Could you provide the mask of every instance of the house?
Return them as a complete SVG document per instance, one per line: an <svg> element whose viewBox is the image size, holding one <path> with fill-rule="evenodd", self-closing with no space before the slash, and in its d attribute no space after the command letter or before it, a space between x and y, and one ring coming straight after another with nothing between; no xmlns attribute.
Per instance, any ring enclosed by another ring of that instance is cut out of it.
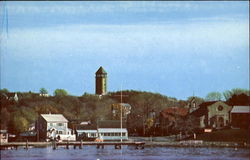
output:
<svg viewBox="0 0 250 160"><path fill-rule="evenodd" d="M39 96L42 97L49 97L49 94L45 93L40 93Z"/></svg>
<svg viewBox="0 0 250 160"><path fill-rule="evenodd" d="M76 140L76 138L75 134L73 134L72 130L68 128L68 120L61 114L41 114L38 119L37 122L36 128L38 136L40 140L46 140L53 139L57 138L61 140Z"/></svg>
<svg viewBox="0 0 250 160"><path fill-rule="evenodd" d="M231 111L231 125L232 127L241 128L249 128L250 126L250 106L233 106L232 110Z"/></svg>
<svg viewBox="0 0 250 160"><path fill-rule="evenodd" d="M191 113L197 109L198 109L200 104L204 102L203 99L196 97L192 96L194 97L192 97L187 101L187 105L183 107L185 108L189 108L189 113Z"/></svg>
<svg viewBox="0 0 250 160"><path fill-rule="evenodd" d="M233 107L229 105L222 101L211 101L207 102L204 102L200 104L198 109L194 110L191 114L199 118L199 124L200 128L214 128L219 129L229 125L230 119L230 112L232 108Z"/></svg>
<svg viewBox="0 0 250 160"><path fill-rule="evenodd" d="M86 125L80 124L81 125L77 125L75 126L76 132L77 140L93 140L97 138L98 136L97 127L96 125L92 125L90 124Z"/></svg>
<svg viewBox="0 0 250 160"><path fill-rule="evenodd" d="M0 141L1 145L3 143L8 143L8 135L7 130L0 130Z"/></svg>
<svg viewBox="0 0 250 160"><path fill-rule="evenodd" d="M2 96L5 97L6 100L18 102L19 98L19 95L17 93L13 92L9 92L5 93L1 93Z"/></svg>
<svg viewBox="0 0 250 160"><path fill-rule="evenodd" d="M160 112L160 124L162 131L162 133L169 134L171 132L172 132L175 121L176 123L177 118L184 118L188 115L189 111L189 109L187 108L173 107L169 107L165 109Z"/></svg>
<svg viewBox="0 0 250 160"><path fill-rule="evenodd" d="M123 140L128 140L128 131L126 127L126 123L124 122L122 123L122 127L121 125L121 121L117 120L106 120L104 121L99 121L97 125L98 126L97 128L98 136L102 138L104 140L113 141L122 139Z"/></svg>
<svg viewBox="0 0 250 160"><path fill-rule="evenodd" d="M80 140L80 139L87 140L93 140L97 138L99 138L105 141L116 141L121 139L122 137L122 140L128 140L128 133L125 122L122 123L122 129L121 126L121 121L117 120L104 120L102 121L98 121L98 122L97 126L93 125L80 125L76 126L77 139Z"/></svg>
<svg viewBox="0 0 250 160"><path fill-rule="evenodd" d="M114 103L116 104L112 104L111 108L113 117L113 119L120 119L121 115L121 109L122 111L122 117L126 119L125 120L127 119L127 115L130 114L131 110L131 108L132 108L130 104L126 103Z"/></svg>
<svg viewBox="0 0 250 160"><path fill-rule="evenodd" d="M37 133L34 131L25 131L27 132L20 133L18 137L18 141L24 141L29 140L27 141L31 142L37 141Z"/></svg>
<svg viewBox="0 0 250 160"><path fill-rule="evenodd" d="M196 102L195 97L192 97L188 103L187 109L188 107L189 109L190 114L192 112L198 108L197 106L198 106Z"/></svg>

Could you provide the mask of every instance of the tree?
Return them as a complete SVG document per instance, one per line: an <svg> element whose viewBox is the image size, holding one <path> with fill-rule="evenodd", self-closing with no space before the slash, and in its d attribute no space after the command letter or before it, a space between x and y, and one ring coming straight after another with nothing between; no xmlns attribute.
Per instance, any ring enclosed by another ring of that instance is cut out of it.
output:
<svg viewBox="0 0 250 160"><path fill-rule="evenodd" d="M245 89L241 88L234 88L233 90L232 88L232 93L236 95L244 94L248 96L250 95L250 90Z"/></svg>
<svg viewBox="0 0 250 160"><path fill-rule="evenodd" d="M18 112L16 112L12 114L10 124L8 128L11 133L13 133L17 134L22 132L27 131L29 123L28 123L27 119L23 117L20 113L21 112L16 111Z"/></svg>
<svg viewBox="0 0 250 160"><path fill-rule="evenodd" d="M0 90L0 93L8 93L10 91L8 89L4 88Z"/></svg>
<svg viewBox="0 0 250 160"><path fill-rule="evenodd" d="M223 99L222 98L222 96L220 92L211 92L209 93L208 93L205 99L207 101L215 101Z"/></svg>
<svg viewBox="0 0 250 160"><path fill-rule="evenodd" d="M48 92L45 88L41 88L40 91L41 94L43 95L48 94Z"/></svg>
<svg viewBox="0 0 250 160"><path fill-rule="evenodd" d="M236 105L250 105L250 96L247 95L242 93L242 94L237 95L237 94L232 95L232 97L227 100L228 103L233 106Z"/></svg>
<svg viewBox="0 0 250 160"><path fill-rule="evenodd" d="M57 89L54 91L54 95L57 96L67 96L68 94L66 90L62 89Z"/></svg>
<svg viewBox="0 0 250 160"><path fill-rule="evenodd" d="M227 90L223 92L223 95L225 100L229 100L232 96L233 95L232 91L228 90Z"/></svg>
<svg viewBox="0 0 250 160"><path fill-rule="evenodd" d="M1 111L0 116L1 114L0 119L1 124L0 127L2 129L8 129L8 124L10 120L10 115L8 111L5 107L1 107Z"/></svg>
<svg viewBox="0 0 250 160"><path fill-rule="evenodd" d="M195 133L195 128L196 130L199 126L199 119L197 117L190 115L189 115L185 117L176 116L176 120L173 127L175 130L176 131L180 132L185 133L186 136L191 133Z"/></svg>
<svg viewBox="0 0 250 160"><path fill-rule="evenodd" d="M227 90L223 92L223 95L226 101L227 101L231 98L232 98L233 95L237 95L244 94L248 96L250 96L250 90L239 88L235 88L233 89L230 91L231 90Z"/></svg>

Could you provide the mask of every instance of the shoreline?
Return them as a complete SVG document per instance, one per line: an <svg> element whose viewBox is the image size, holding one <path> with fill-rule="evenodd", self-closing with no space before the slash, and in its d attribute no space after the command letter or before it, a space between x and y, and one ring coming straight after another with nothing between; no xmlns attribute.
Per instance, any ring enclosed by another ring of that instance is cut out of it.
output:
<svg viewBox="0 0 250 160"><path fill-rule="evenodd" d="M190 140L186 141L166 142L147 142L145 143L145 147L149 146L156 147L156 146L159 147L193 147L210 148L250 148L250 144L243 143L229 142L212 142L202 141L198 142Z"/></svg>
<svg viewBox="0 0 250 160"><path fill-rule="evenodd" d="M160 142L150 141L152 142L145 141L147 142L139 141L134 141L137 142L145 143L144 146L147 147L177 147L181 148L190 147L211 148L236 148L234 149L241 148L250 148L250 144L245 143L229 142L211 142L196 140L186 140L188 141L184 141L164 142ZM29 143L23 142L11 142L7 143L1 143L0 146L1 150L5 148L26 147L24 146L39 148L45 147L49 147L53 146L53 143L51 142L27 142ZM81 143L84 147L84 145L89 145L89 143L94 143L91 145L99 145L96 143L91 142L93 141L85 141ZM111 142L104 142L105 145L112 145L108 143L113 143ZM81 142L70 142L72 146L72 144L77 144ZM58 142L58 146L63 143L65 144L65 142ZM121 144L124 145L130 145L128 144Z"/></svg>

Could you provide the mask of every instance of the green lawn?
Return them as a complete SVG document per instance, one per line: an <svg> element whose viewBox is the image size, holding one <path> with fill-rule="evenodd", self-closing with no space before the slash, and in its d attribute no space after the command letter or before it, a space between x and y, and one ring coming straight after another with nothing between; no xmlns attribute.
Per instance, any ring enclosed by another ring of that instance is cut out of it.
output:
<svg viewBox="0 0 250 160"><path fill-rule="evenodd" d="M210 132L212 133L207 133L199 134L197 137L198 140L211 141L217 141L234 142L245 142L249 143L250 141L250 131L246 129L224 129L226 130L221 130Z"/></svg>

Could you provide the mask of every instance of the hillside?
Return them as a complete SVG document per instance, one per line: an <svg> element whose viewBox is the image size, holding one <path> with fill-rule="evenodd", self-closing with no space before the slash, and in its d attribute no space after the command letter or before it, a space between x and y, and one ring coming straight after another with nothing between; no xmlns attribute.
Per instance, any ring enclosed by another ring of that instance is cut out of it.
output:
<svg viewBox="0 0 250 160"><path fill-rule="evenodd" d="M24 131L28 129L29 125L34 124L39 114L50 113L59 113L64 115L67 119L72 120L85 121L89 120L93 123L96 123L97 120L103 120L112 119L111 110L111 105L120 102L120 92L111 92L106 95L101 97L85 93L85 94L79 97L73 96L60 96L42 97L37 94L31 93L18 93L19 100L17 101L7 99L1 95L1 129L8 129L9 132L16 134ZM167 107L173 106L182 107L188 104L184 101L179 101L174 98L167 97L157 93L144 92L138 91L131 91L127 90L123 92L123 102L128 103L133 107L130 114L128 117L128 125L130 129L138 128L138 130L142 130L142 122L148 115L150 111L154 110L157 116L161 110Z"/></svg>

